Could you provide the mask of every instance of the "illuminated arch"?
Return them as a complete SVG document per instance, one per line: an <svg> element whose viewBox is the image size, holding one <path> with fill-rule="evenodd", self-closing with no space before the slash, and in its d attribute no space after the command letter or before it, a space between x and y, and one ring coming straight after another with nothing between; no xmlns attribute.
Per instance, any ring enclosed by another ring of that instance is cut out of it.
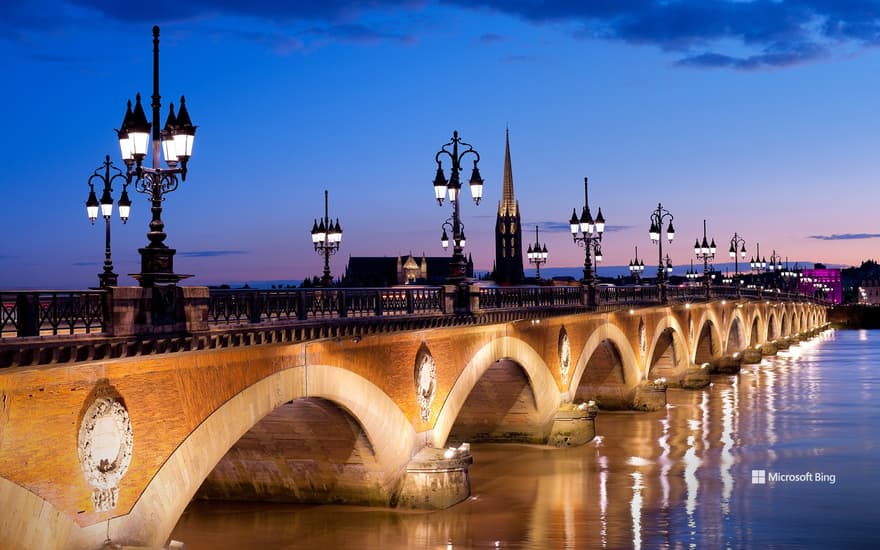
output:
<svg viewBox="0 0 880 550"><path fill-rule="evenodd" d="M733 315L727 331L727 336L724 347L724 354L731 355L742 351L748 347L748 342L746 338L746 332L743 323L741 314L736 310Z"/></svg>
<svg viewBox="0 0 880 550"><path fill-rule="evenodd" d="M702 311L694 333L695 340L691 344L691 350L690 359L692 363L702 363L707 361L722 354L723 349L722 344L722 338L717 314L708 307Z"/></svg>
<svg viewBox="0 0 880 550"><path fill-rule="evenodd" d="M623 331L615 325L606 322L591 333L578 357L577 363L568 389L576 388L579 384L589 359L598 348L602 341L608 340L615 345L620 356L624 379L629 383L637 384L641 377L636 355Z"/></svg>
<svg viewBox="0 0 880 550"><path fill-rule="evenodd" d="M654 328L651 342L647 349L642 379L650 379L657 376L667 377L683 375L688 366L688 361L690 354L690 349L684 331L676 317L666 314ZM658 366L660 374L655 375L651 372Z"/></svg>
<svg viewBox="0 0 880 550"><path fill-rule="evenodd" d="M560 402L559 388L545 361L531 346L516 338L506 336L496 339L480 348L466 365L448 394L440 410L431 435L432 445L438 448L444 447L453 425L470 393L479 380L492 365L501 359L508 359L518 364L523 370L528 378L534 397L538 416L542 422L547 422L554 416Z"/></svg>
<svg viewBox="0 0 880 550"><path fill-rule="evenodd" d="M123 543L134 542L158 547L163 544L194 494L217 463L242 436L265 416L287 402L304 397L319 397L335 403L359 423L370 443L376 459L388 476L403 475L416 443L415 431L411 423L390 397L365 378L344 369L323 365L287 369L275 373L244 389L209 415L184 441L166 461L150 482L129 514L110 520L110 535L112 540ZM98 525L106 535L106 523Z"/></svg>

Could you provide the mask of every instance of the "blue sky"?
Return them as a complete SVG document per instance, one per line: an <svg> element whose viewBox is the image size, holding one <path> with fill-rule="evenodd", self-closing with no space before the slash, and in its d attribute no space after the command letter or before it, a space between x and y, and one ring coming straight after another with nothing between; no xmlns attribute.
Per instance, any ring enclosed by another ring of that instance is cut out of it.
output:
<svg viewBox="0 0 880 550"><path fill-rule="evenodd" d="M2 87L4 224L7 234L0 247L0 288L94 286L103 261L103 228L85 219L86 180L107 153L120 165L116 134L127 100L152 91L152 24L161 25L161 83L163 111L183 93L198 132L187 181L167 197L164 214L169 245L177 249L176 272L197 274L192 283L299 278L320 273L321 259L312 251L308 231L323 209L323 189L329 189L331 216L339 216L344 232L341 253L332 259L333 274L341 273L348 255L447 254L439 247L440 226L452 210L433 201L434 154L456 130L480 152L485 188L482 204L462 203L469 251L479 270L492 268L494 217L501 191L505 128L509 128L515 187L526 228L541 224L551 257L547 267L582 266L584 254L565 231L553 230L582 205L582 177L590 176L591 208L601 207L610 227L604 241L605 265L626 265L636 245L647 264L656 263L656 249L647 238L650 213L659 201L675 215L676 241L668 250L676 266L687 266L704 220L723 253L734 231L745 237L750 255L759 241L764 257L774 251L793 260L851 264L878 257L877 177L880 2L644 0L582 2L478 1L154 2L150 6L106 0L26 1L2 8L0 50L7 85ZM121 284L135 284L126 274L139 271L138 248L147 244L149 202L136 194L129 224L113 224L113 258Z"/></svg>

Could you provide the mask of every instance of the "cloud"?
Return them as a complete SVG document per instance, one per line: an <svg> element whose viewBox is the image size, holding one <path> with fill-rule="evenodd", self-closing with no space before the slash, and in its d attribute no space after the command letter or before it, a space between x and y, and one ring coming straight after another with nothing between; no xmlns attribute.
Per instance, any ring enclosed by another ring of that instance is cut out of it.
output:
<svg viewBox="0 0 880 550"><path fill-rule="evenodd" d="M179 21L183 19L201 18L215 16L243 16L281 23L299 20L324 21L350 21L356 19L366 12L386 11L400 9L410 9L422 6L425 2L413 0L330 0L308 1L272 0L189 0L185 2L176 2L165 0L157 0L151 3L148 9L136 2L121 2L117 0L68 0L71 4L95 10L110 18L125 22Z"/></svg>
<svg viewBox="0 0 880 550"><path fill-rule="evenodd" d="M507 39L503 36L495 33L485 33L479 37L479 41L483 43L489 44L494 43L505 41Z"/></svg>
<svg viewBox="0 0 880 550"><path fill-rule="evenodd" d="M426 11L433 4L449 5L464 10L501 13L537 25L555 25L575 38L611 41L653 46L677 56L674 64L681 67L749 70L786 67L820 60L840 48L880 46L880 11L875 0L747 0L542 0L331 0L309 1L271 0L192 0L185 2L155 0L147 10L140 3L115 0L41 0L34 2L9 2L0 25L3 38L24 41L28 31L48 32L102 17L124 23L164 23L232 17L248 18L266 27L255 33L282 53L300 49L303 31L322 38L361 43L385 41L411 43L417 39L410 22L405 33L388 30L390 16ZM507 38L489 30L478 37L480 43L491 44ZM312 25L307 31L292 25Z"/></svg>
<svg viewBox="0 0 880 550"><path fill-rule="evenodd" d="M303 34L349 42L364 43L377 43L385 41L396 41L404 43L412 43L416 41L415 36L381 31L371 27L361 24L342 24L323 27L317 27L306 30Z"/></svg>
<svg viewBox="0 0 880 550"><path fill-rule="evenodd" d="M486 10L503 13L537 24L569 24L572 36L584 39L597 39L660 47L660 50L682 54L675 65L687 67L717 67L747 70L769 67L785 67L822 58L835 46L844 45L869 46L880 45L880 12L874 0L836 2L825 0L754 0L746 2L739 0L688 0L668 1L646 0L600 0L585 2L550 0L539 2L524 0L439 0L466 9ZM719 43L732 44L739 50L736 55L715 51ZM751 51L743 55L742 48Z"/></svg>
<svg viewBox="0 0 880 550"><path fill-rule="evenodd" d="M570 233L570 224L556 221L539 221L538 224L541 230L552 233L559 232ZM605 232L614 232L621 231L632 228L634 226L616 225L605 225Z"/></svg>
<svg viewBox="0 0 880 550"><path fill-rule="evenodd" d="M522 55L510 55L503 58L502 61L506 63L525 63L532 62L536 61L536 58L530 56Z"/></svg>
<svg viewBox="0 0 880 550"><path fill-rule="evenodd" d="M285 54L306 48L301 39L306 35L347 42L374 43L386 40L412 44L416 39L413 35L384 30L381 23L367 23L379 16L422 9L428 0L330 0L308 1L272 0L191 0L184 2L156 0L146 10L142 4L112 0L39 0L34 2L14 2L4 8L0 26L0 38L33 45L40 42L33 35L76 26L89 26L102 17L116 22L128 24L157 24L162 25L199 20L203 21L227 17L248 18L259 25L259 30L215 30L214 35L231 36L264 44L277 53ZM316 26L304 30L303 24ZM56 62L61 59L45 59Z"/></svg>
<svg viewBox="0 0 880 550"><path fill-rule="evenodd" d="M880 238L880 234L864 233L846 233L842 234L822 235L812 235L807 238L828 241L845 240L856 240L867 239Z"/></svg>
<svg viewBox="0 0 880 550"><path fill-rule="evenodd" d="M815 44L808 43L806 44L776 44L767 48L759 54L742 57L735 57L713 52L708 52L679 59L676 64L680 66L701 67L718 67L751 70L769 67L786 67L819 59L829 55L829 50L825 47Z"/></svg>
<svg viewBox="0 0 880 550"><path fill-rule="evenodd" d="M249 254L249 251L237 250L206 250L202 251L196 251L178 252L178 255L184 257L195 257L200 258L219 257L239 255Z"/></svg>

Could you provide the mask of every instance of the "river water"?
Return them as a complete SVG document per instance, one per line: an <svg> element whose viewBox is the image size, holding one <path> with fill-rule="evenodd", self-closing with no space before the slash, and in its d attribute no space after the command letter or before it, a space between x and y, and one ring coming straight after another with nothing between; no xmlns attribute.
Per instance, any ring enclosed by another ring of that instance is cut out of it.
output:
<svg viewBox="0 0 880 550"><path fill-rule="evenodd" d="M171 535L192 550L255 548L459 549L470 548L879 548L880 539L880 331L830 331L731 376L714 376L710 387L701 391L668 390L669 407L654 413L599 412L596 439L583 447L559 450L519 444L473 444L472 495L469 500L442 512L415 512L349 506L260 504L193 501Z"/></svg>

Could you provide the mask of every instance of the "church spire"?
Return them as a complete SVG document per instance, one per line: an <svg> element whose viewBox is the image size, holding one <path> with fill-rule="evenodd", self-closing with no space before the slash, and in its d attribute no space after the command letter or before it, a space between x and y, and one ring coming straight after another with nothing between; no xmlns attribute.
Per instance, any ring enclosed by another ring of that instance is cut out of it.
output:
<svg viewBox="0 0 880 550"><path fill-rule="evenodd" d="M509 129L506 129L505 157L504 161L503 180L503 192L502 199L499 205L499 215L516 215L518 212L517 203L514 194L509 143Z"/></svg>

